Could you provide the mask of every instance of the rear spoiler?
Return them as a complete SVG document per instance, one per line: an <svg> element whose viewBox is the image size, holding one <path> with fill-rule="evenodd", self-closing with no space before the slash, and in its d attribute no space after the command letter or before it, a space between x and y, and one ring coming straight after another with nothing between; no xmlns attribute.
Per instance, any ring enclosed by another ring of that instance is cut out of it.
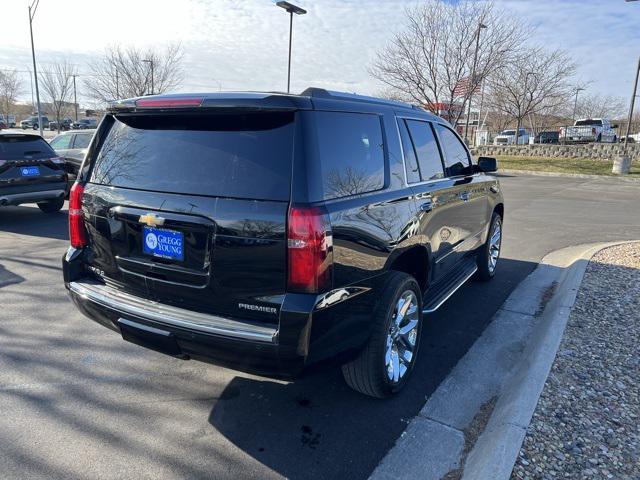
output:
<svg viewBox="0 0 640 480"><path fill-rule="evenodd" d="M188 110L195 111L203 109L263 111L284 111L307 110L312 109L312 104L310 98L289 95L265 93L236 93L231 92L203 95L157 95L116 101L109 104L107 111L112 113Z"/></svg>

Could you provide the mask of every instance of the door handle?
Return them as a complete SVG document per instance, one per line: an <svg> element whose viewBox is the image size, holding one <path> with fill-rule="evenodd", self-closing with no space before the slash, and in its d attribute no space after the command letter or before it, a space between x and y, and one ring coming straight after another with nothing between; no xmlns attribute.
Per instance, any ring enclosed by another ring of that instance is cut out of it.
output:
<svg viewBox="0 0 640 480"><path fill-rule="evenodd" d="M469 200L469 193L467 192L462 192L459 194L459 198L465 202Z"/></svg>

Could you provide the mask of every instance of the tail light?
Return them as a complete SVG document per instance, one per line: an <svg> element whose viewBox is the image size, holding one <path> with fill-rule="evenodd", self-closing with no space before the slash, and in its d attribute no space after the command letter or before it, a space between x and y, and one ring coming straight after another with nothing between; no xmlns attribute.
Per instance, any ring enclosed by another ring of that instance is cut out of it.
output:
<svg viewBox="0 0 640 480"><path fill-rule="evenodd" d="M76 181L70 190L69 201L69 233L71 246L75 248L81 248L87 245L87 235L84 224L82 212L82 198L84 191L84 186Z"/></svg>
<svg viewBox="0 0 640 480"><path fill-rule="evenodd" d="M328 215L323 209L315 207L290 207L288 222L288 290L296 292L317 293L329 288L331 283L333 255L332 234Z"/></svg>

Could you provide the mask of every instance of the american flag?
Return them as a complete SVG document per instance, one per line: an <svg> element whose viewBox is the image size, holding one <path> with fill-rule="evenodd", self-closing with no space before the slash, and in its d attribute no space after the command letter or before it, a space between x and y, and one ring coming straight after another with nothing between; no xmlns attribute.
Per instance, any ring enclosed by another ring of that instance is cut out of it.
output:
<svg viewBox="0 0 640 480"><path fill-rule="evenodd" d="M472 83L472 78L470 75L459 80L456 84L454 90L454 97L462 97L467 96L471 93ZM480 87L477 77L476 79L476 84L475 89L473 93L477 93L480 89Z"/></svg>

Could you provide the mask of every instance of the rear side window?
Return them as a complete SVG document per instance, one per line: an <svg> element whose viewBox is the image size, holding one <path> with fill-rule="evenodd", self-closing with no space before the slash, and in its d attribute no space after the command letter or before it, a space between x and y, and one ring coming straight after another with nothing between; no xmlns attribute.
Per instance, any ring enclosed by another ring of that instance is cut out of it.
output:
<svg viewBox="0 0 640 480"><path fill-rule="evenodd" d="M311 181L309 187L310 201L327 200L376 191L384 187L385 172L384 149L381 121L378 115L370 114L314 111L315 112L303 112L308 165Z"/></svg>
<svg viewBox="0 0 640 480"><path fill-rule="evenodd" d="M411 184L421 182L420 172L420 168L418 164L417 158L411 138L405 121L401 119L398 119L398 124L402 145L407 179L407 183Z"/></svg>
<svg viewBox="0 0 640 480"><path fill-rule="evenodd" d="M92 134L76 134L73 146L73 148L78 149L83 148L87 148L91 140L92 136Z"/></svg>
<svg viewBox="0 0 640 480"><path fill-rule="evenodd" d="M440 154L433 131L429 123L420 121L410 120L406 121L417 156L422 181L433 180L443 178L444 174Z"/></svg>
<svg viewBox="0 0 640 480"><path fill-rule="evenodd" d="M228 115L208 115L204 114L121 116L110 119L113 123L93 162L90 181L94 183L136 189L164 192L252 199L289 200L294 124L294 113L255 113Z"/></svg>
<svg viewBox="0 0 640 480"><path fill-rule="evenodd" d="M13 136L5 135L0 135L0 160L34 159L37 160L55 157L56 154L46 141L39 137L32 136L20 135Z"/></svg>
<svg viewBox="0 0 640 480"><path fill-rule="evenodd" d="M470 164L470 160L468 152L466 148L456 134L448 128L439 124L434 124L437 131L443 153L446 171L448 176L455 176L467 174Z"/></svg>

